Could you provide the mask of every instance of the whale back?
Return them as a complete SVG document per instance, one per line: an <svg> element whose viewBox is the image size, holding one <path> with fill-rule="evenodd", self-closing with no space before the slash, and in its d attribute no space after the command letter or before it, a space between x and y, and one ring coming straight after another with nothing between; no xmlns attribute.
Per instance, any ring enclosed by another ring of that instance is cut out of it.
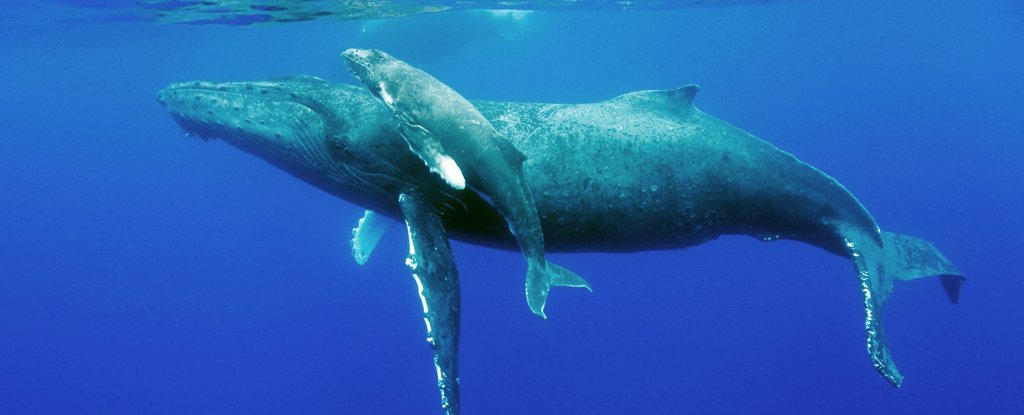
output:
<svg viewBox="0 0 1024 415"><path fill-rule="evenodd" d="M775 146L699 110L692 102L700 87L692 84L673 89L630 92L600 102L581 104L556 104L477 101L473 103L508 140L527 156L523 168L536 200L550 251L628 251L675 248L695 245L724 234L749 234L767 239L797 239L837 253L843 251L831 228L836 221L874 229L874 221L852 195L834 179ZM462 229L453 229L455 235L463 236ZM492 226L486 232L495 232L501 226Z"/></svg>

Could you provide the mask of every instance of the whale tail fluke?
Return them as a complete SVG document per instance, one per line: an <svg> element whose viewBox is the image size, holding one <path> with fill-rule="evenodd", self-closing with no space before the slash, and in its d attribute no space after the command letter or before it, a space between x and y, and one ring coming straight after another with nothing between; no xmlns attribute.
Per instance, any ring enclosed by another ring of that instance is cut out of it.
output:
<svg viewBox="0 0 1024 415"><path fill-rule="evenodd" d="M947 295L954 304L958 302L960 287L965 278L953 264L936 248L929 242L915 237L882 231L882 238L885 256L885 270L897 280L910 280L932 276L938 277Z"/></svg>
<svg viewBox="0 0 1024 415"><path fill-rule="evenodd" d="M544 311L550 288L555 286L580 287L592 292L590 285L581 277L570 270L547 261L528 260L528 266L526 284L526 291L527 301L531 311L542 318L546 318Z"/></svg>
<svg viewBox="0 0 1024 415"><path fill-rule="evenodd" d="M884 306L892 291L894 280L909 280L931 276L938 276L949 298L956 304L960 286L965 278L931 243L914 237L882 231L880 238L872 238L869 234L856 229L846 228L841 230L849 256L855 264L863 293L866 316L865 325L868 352L877 371L896 388L900 387L903 379L893 360L881 322Z"/></svg>

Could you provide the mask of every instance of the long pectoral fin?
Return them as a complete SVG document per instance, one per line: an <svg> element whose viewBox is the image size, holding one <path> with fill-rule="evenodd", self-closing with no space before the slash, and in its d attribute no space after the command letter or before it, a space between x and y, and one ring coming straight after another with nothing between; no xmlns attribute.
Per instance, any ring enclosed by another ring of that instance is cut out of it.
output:
<svg viewBox="0 0 1024 415"><path fill-rule="evenodd" d="M461 190L466 187L466 180L460 168L432 132L416 122L411 116L396 107L389 106L393 111L399 127L399 132L409 146L410 150L424 162L431 172L438 174L443 180L455 189Z"/></svg>
<svg viewBox="0 0 1024 415"><path fill-rule="evenodd" d="M367 210L359 221L357 227L352 230L352 238L350 243L353 257L359 266L366 263L379 241L397 222L394 220L370 210Z"/></svg>
<svg viewBox="0 0 1024 415"><path fill-rule="evenodd" d="M459 414L459 387L457 359L460 317L460 295L457 271L445 230L440 218L427 204L420 195L411 192L400 195L399 202L407 227L410 245L410 253L406 262L416 282L427 330L427 339L434 351L434 360L443 408L448 415Z"/></svg>

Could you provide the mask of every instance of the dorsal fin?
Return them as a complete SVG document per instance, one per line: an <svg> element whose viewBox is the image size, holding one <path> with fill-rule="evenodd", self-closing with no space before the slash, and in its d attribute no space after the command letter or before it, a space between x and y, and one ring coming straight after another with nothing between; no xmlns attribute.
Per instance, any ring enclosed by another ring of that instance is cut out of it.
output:
<svg viewBox="0 0 1024 415"><path fill-rule="evenodd" d="M694 97L701 88L695 84L689 84L674 89L660 90L648 90L631 92L617 96L608 101L621 101L652 106L656 106L667 109L670 108L682 108L691 106Z"/></svg>
<svg viewBox="0 0 1024 415"><path fill-rule="evenodd" d="M498 137L495 141L508 161L517 168L521 166L527 157L509 141L503 137Z"/></svg>

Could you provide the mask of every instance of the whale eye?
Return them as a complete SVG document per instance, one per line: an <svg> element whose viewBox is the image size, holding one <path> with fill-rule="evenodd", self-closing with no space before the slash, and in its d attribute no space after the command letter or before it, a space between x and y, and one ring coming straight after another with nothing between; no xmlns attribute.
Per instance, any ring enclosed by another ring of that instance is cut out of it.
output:
<svg viewBox="0 0 1024 415"><path fill-rule="evenodd" d="M367 83L367 89L370 94L379 99L381 98L382 86L380 83Z"/></svg>
<svg viewBox="0 0 1024 415"><path fill-rule="evenodd" d="M349 149L351 142L350 137L346 134L330 134L327 139L327 144L330 152L333 156L340 157L351 157L352 155Z"/></svg>

